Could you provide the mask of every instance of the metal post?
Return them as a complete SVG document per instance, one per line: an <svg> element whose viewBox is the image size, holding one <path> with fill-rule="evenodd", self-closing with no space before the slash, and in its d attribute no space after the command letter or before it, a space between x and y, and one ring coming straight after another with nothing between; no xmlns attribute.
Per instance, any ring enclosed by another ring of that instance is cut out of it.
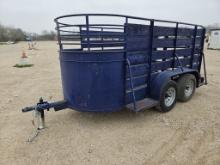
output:
<svg viewBox="0 0 220 165"><path fill-rule="evenodd" d="M204 42L206 30L204 29L203 29L201 41L202 43L201 44L200 53L199 51L200 56L199 63L199 69L198 67L200 73L201 69L201 65L203 56L202 54L204 50ZM203 58L203 60L204 60L204 59Z"/></svg>
<svg viewBox="0 0 220 165"><path fill-rule="evenodd" d="M103 49L103 42L104 44L103 39L103 27L101 27L101 37L102 47L102 51Z"/></svg>
<svg viewBox="0 0 220 165"><path fill-rule="evenodd" d="M44 129L45 127L45 119L44 110L40 111L40 123L38 129Z"/></svg>
<svg viewBox="0 0 220 165"><path fill-rule="evenodd" d="M124 76L125 74L124 80L124 85L125 83L124 88L125 93L124 91L125 95L124 98L126 98L126 85L127 81L126 83L127 71L127 24L128 20L126 16L125 18L124 29L124 34L123 38L124 36L123 40L124 38L124 43L123 47L124 51L124 60L125 58L124 67Z"/></svg>
<svg viewBox="0 0 220 165"><path fill-rule="evenodd" d="M60 32L59 26L58 22L56 22L57 36L59 47L61 52L62 48L63 49L61 41Z"/></svg>
<svg viewBox="0 0 220 165"><path fill-rule="evenodd" d="M86 15L86 25L87 39L87 43L88 49L90 52L90 42L89 29L89 17L90 16Z"/></svg>
<svg viewBox="0 0 220 165"><path fill-rule="evenodd" d="M201 69L202 58L203 60L203 66L204 72L205 84L207 85L208 84L207 80L206 65L205 60L205 56L203 52L204 50L204 42L206 30L204 28L203 30L201 42L202 42L201 51L201 55L199 65L199 73Z"/></svg>
<svg viewBox="0 0 220 165"><path fill-rule="evenodd" d="M150 95L151 81L151 74L152 60L153 48L154 34L154 20L151 20L150 23L150 42L151 40L150 45L150 49L148 63L149 67L148 76L148 89L147 87L148 91L149 95Z"/></svg>
<svg viewBox="0 0 220 165"><path fill-rule="evenodd" d="M178 32L179 24L177 21L176 25L175 34L174 47L173 53L173 57L172 70L174 70L175 64L175 59L177 55L176 54L176 48L177 42Z"/></svg>
<svg viewBox="0 0 220 165"><path fill-rule="evenodd" d="M197 32L197 25L195 25L193 37L192 47L193 45L191 55L191 68L193 68L194 55L195 49L196 40Z"/></svg>
<svg viewBox="0 0 220 165"><path fill-rule="evenodd" d="M81 45L80 43L81 47L81 50L83 50L83 44L82 46L83 41L82 30L82 26L79 26L80 35L80 39Z"/></svg>
<svg viewBox="0 0 220 165"><path fill-rule="evenodd" d="M204 72L205 84L206 86L208 84L207 80L207 76L206 69L205 57L204 53L202 53L203 61Z"/></svg>
<svg viewBox="0 0 220 165"><path fill-rule="evenodd" d="M127 29L128 17L125 18L124 32L124 47L126 59L127 58L126 54L127 56L127 31L126 27Z"/></svg>
<svg viewBox="0 0 220 165"><path fill-rule="evenodd" d="M131 66L130 62L127 58L127 62L130 76L130 82L131 88L133 99L134 111L136 111L136 100L134 88L133 82L133 78L131 69L130 65Z"/></svg>

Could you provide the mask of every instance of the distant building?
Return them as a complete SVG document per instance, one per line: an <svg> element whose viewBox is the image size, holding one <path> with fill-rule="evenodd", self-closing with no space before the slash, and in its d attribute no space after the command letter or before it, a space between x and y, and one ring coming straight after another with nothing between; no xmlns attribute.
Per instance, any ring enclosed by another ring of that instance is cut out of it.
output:
<svg viewBox="0 0 220 165"><path fill-rule="evenodd" d="M213 29L209 30L211 31L209 38L208 44L208 48L211 49L220 49L220 29Z"/></svg>

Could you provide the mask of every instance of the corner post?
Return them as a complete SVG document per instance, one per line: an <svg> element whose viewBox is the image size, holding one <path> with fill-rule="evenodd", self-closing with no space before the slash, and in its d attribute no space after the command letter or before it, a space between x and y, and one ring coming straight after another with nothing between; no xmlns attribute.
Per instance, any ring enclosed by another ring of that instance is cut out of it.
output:
<svg viewBox="0 0 220 165"><path fill-rule="evenodd" d="M150 96L151 86L151 80L152 64L152 60L153 50L154 34L154 20L152 20L154 19L150 20L150 49L148 61L149 68L148 73L148 87L147 89Z"/></svg>
<svg viewBox="0 0 220 165"><path fill-rule="evenodd" d="M89 29L89 17L90 16L86 15L86 25L87 39L87 43L88 49L90 52L90 42Z"/></svg>

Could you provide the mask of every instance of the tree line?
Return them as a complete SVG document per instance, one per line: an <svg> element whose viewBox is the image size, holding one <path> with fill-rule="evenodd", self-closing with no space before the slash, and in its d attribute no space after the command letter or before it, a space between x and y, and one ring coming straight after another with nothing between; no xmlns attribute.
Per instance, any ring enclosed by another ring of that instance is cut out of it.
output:
<svg viewBox="0 0 220 165"><path fill-rule="evenodd" d="M24 32L19 28L7 27L0 24L0 42L13 41L24 41L26 38L26 36Z"/></svg>
<svg viewBox="0 0 220 165"><path fill-rule="evenodd" d="M25 41L31 38L33 39L31 40L55 40L56 38L56 33L53 31L49 31L43 30L41 34L33 33L28 33L19 28L16 28L2 25L1 23L0 25L0 42L14 41L15 42L21 41Z"/></svg>
<svg viewBox="0 0 220 165"><path fill-rule="evenodd" d="M2 26L4 25L0 24L0 42L15 41L13 42L21 41L25 41L29 38L32 38L32 40L56 40L56 33L53 31L49 31L43 30L41 34L33 33L28 33L23 31L22 29L18 28L11 27L7 26ZM210 29L214 29L219 28L220 30L220 24L216 23L206 26L207 32L208 34L210 31Z"/></svg>

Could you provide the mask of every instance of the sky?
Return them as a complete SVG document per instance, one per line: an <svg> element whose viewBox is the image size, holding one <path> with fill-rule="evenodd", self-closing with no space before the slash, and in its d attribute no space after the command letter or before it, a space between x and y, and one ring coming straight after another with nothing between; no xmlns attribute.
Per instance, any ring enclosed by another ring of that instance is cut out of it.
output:
<svg viewBox="0 0 220 165"><path fill-rule="evenodd" d="M54 30L55 24L53 20L56 17L67 14L90 13L101 13L122 14L157 19L163 19L175 21L179 21L197 24L205 25L216 23L220 23L220 0L61 0L57 1L53 0L0 0L0 24L21 28L27 32L35 32L39 33L45 30Z"/></svg>

